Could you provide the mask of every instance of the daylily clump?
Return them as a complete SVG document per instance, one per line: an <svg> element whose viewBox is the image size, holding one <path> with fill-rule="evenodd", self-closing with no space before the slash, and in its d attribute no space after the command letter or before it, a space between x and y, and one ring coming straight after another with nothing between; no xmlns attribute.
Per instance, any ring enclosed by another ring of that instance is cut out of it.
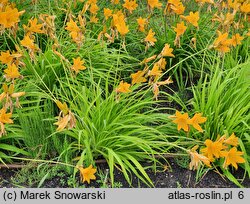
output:
<svg viewBox="0 0 250 204"><path fill-rule="evenodd" d="M0 63L3 67L2 71L3 73L2 91L0 94L0 103L1 107L0 114L0 136L7 134L5 127L6 124L11 124L15 122L11 119L14 108L20 108L21 106L19 99L20 97L25 95L24 91L17 92L15 86L18 80L23 79L23 77L20 72L20 68L25 66L25 64L22 60L23 55L22 51L18 45L15 45L16 51L10 50L0 51ZM16 38L16 34L19 28L18 25L20 21L20 17L26 12L24 10L19 12L14 3L13 5L7 0L0 2L0 35L3 35L4 33L8 33ZM24 43L24 45L29 46L33 45L30 39L29 43ZM13 99L15 99L15 103L14 105ZM32 32L36 31L31 29ZM22 42L20 40L20 45Z"/></svg>
<svg viewBox="0 0 250 204"><path fill-rule="evenodd" d="M222 166L221 167L225 169L227 169L229 165L232 165L237 171L238 167L238 164L245 163L245 159L242 156L245 154L242 152L237 150L238 142L238 138L233 134L229 137L227 139L226 135L220 137L215 141L208 139L204 142L205 145L206 146L200 149L201 153L199 153L196 151L199 147L198 145L194 146L191 150L187 150L190 155L191 159L190 166L190 170L194 169L198 169L200 165L204 164L209 167L212 167L211 164L217 162L215 161L220 160L224 161Z"/></svg>

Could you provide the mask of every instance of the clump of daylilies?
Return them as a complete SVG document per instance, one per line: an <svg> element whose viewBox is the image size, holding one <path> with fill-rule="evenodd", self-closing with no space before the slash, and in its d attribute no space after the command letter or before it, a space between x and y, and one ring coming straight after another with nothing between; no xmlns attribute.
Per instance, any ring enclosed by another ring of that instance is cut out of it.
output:
<svg viewBox="0 0 250 204"><path fill-rule="evenodd" d="M15 92L15 85L18 79L24 79L20 72L20 68L26 66L22 59L26 50L31 60L35 62L37 53L41 51L36 41L36 34L46 34L54 43L52 47L54 53L69 64L70 64L70 71L76 76L81 70L85 70L84 61L79 57L73 59L73 65L71 65L67 59L59 52L57 50L60 46L56 37L55 16L51 16L47 14L41 14L38 19L37 17L29 19L27 24L23 24L24 36L20 43L15 45L17 51L13 51L9 50L0 52L0 62L3 66L4 78L6 81L2 86L2 92L0 96L1 107L0 112L0 136L6 133L5 124L13 123L12 116L15 107L17 108L21 107L19 100L19 98L25 95L25 91ZM20 21L20 16L26 11L18 11L14 4L8 2L8 0L0 1L0 34L7 32L15 36L18 29L19 29L18 24ZM75 117L66 105L68 104L55 101L60 110L58 121L54 124L58 125L57 131L61 131L67 128L69 129L75 127L76 121ZM86 19L83 18L84 10L78 15L79 26L71 19L66 28L69 31L72 38L78 45L80 47L84 39L85 23ZM94 11L94 5L92 5L92 11ZM12 100L15 99L15 102Z"/></svg>
<svg viewBox="0 0 250 204"><path fill-rule="evenodd" d="M217 32L217 37L214 42L209 48L213 48L218 51L222 54L224 54L230 51L232 46L233 47L237 47L236 46L241 44L243 39L246 37L244 36L249 36L249 32L244 34L240 34L240 29L244 28L244 24L242 23L246 22L249 23L249 16L247 20L247 16L250 12L250 4L249 0L244 1L238 0L226 0L228 1L223 1L219 7L220 9L224 11L224 13L220 12L220 14L216 13L215 13L213 18L212 21L214 22L218 22L219 24ZM244 18L241 18L237 19L237 14L241 15L239 16L244 16ZM229 36L230 34L230 31L233 27L232 35L231 39Z"/></svg>
<svg viewBox="0 0 250 204"><path fill-rule="evenodd" d="M18 108L21 107L19 101L19 97L24 96L26 92L20 91L22 92L15 92L15 84L17 80L23 78L19 71L21 66L25 65L21 59L23 55L20 50L14 51L6 50L8 51L1 51L0 56L0 62L4 68L4 73L3 77L5 80L2 85L2 92L0 95L1 108L0 111L0 137L6 133L5 125L13 123L13 120L11 119L14 107ZM15 36L18 29L18 23L20 20L20 16L26 11L18 11L14 4L11 4L7 1L0 1L0 35L4 33L4 32L8 32L14 36ZM13 99L16 99L14 104Z"/></svg>
<svg viewBox="0 0 250 204"><path fill-rule="evenodd" d="M211 163L215 162L220 159L224 160L222 167L226 169L231 164L236 170L238 167L237 163L244 163L245 159L241 157L244 153L236 149L239 144L238 139L233 132L229 138L227 135L220 136L214 141L207 139L204 143L205 147L201 148L199 154L197 151L200 146L196 145L194 147L187 151L191 158L191 161L189 165L190 170L194 169L198 169L199 165L204 164L208 167L212 167ZM190 131L191 126L200 132L204 132L200 124L206 123L207 117L202 117L202 113L197 113L190 119L187 112L183 114L178 111L177 110L175 115L169 117L174 119L173 122L177 124L178 131L182 129L186 132Z"/></svg>
<svg viewBox="0 0 250 204"><path fill-rule="evenodd" d="M222 168L226 169L229 165L232 165L237 171L238 167L238 164L245 163L245 159L241 156L245 154L244 153L240 151L237 150L237 146L239 145L238 136L237 138L233 132L230 137L225 136L227 135L220 136L214 141L207 139L204 143L205 145L206 146L200 149L201 154L197 152L198 148L199 148L198 145L194 146L191 150L187 150L191 158L190 166L189 164L190 169L198 169L199 165L203 163L204 164L209 167L211 167L211 163L213 163L217 161L218 160L223 160L223 163Z"/></svg>
<svg viewBox="0 0 250 204"><path fill-rule="evenodd" d="M191 30L193 35L190 41L191 45L196 49L196 33L199 29L200 20L200 12L201 8L207 6L207 11L213 15L214 15L212 22L218 22L219 24L217 30L218 36L210 47L213 48L221 53L229 52L231 47L234 47L241 44L241 42L245 37L250 35L249 32L243 34L244 22L249 22L250 4L248 0L244 1L240 0L223 0L219 1L209 0L195 0L198 4L200 8L199 11L191 11L187 14L185 14L186 8L183 0L168 0L166 4L158 0L147 0L147 7L149 12L136 18L136 21L138 25L137 30L145 34L141 41L145 43L145 49L146 51L157 42L156 32L149 26L149 22L153 15L156 9L162 9L165 17L170 19L174 15L179 19L174 27L171 23L170 26L176 34L174 44L177 48L181 46L181 38L187 30ZM86 27L88 22L92 24L98 24L103 19L101 23L103 27L102 31L99 34L97 39L101 41L105 41L109 43L113 43L115 39L121 37L123 41L122 46L125 47L125 36L132 31L127 19L139 8L139 1L133 0L125 0L121 1L117 0L111 0L111 5L101 9L97 0L85 0L82 6L82 10L78 14L77 18L72 15L69 15L69 21L66 25L65 29L69 31L72 39L78 46L78 48L83 44L86 31ZM212 13L212 7L218 8L218 13ZM235 16L243 16L242 19ZM229 41L230 32L232 36Z"/></svg>

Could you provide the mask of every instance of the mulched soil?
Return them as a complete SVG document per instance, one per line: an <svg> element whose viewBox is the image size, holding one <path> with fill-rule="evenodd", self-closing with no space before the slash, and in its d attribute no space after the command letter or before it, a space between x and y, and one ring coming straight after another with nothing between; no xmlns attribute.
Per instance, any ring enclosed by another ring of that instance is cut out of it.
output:
<svg viewBox="0 0 250 204"><path fill-rule="evenodd" d="M153 182L156 188L236 188L237 186L219 174L213 171L207 172L197 183L195 178L196 176L196 172L183 168L178 165L173 161L170 161L171 169L161 172L154 173L151 169L146 171ZM63 176L56 176L51 179L46 180L41 187L46 188L62 188L73 187L68 185L69 176L65 175ZM18 171L16 170L0 169L0 188L5 187L9 188L14 187L18 187L12 183L12 179ZM115 181L120 183L122 188L126 188L131 187L126 181L121 171L115 170ZM139 180L135 175L132 179L133 183L133 187L138 188L147 188L148 186L141 182ZM101 187L104 185L99 182L93 182L89 185L85 184L86 185L82 186L79 181L79 187ZM244 172L241 168L233 174L238 178L241 179L243 178ZM108 169L107 163L98 165L98 169L104 172ZM246 178L241 184L245 187L250 188L250 179ZM28 186L25 184L19 184L20 186L27 187L37 187L37 184L33 186ZM110 182L108 180L105 187L110 186ZM97 180L101 179L97 175ZM66 182L62 182L63 179Z"/></svg>

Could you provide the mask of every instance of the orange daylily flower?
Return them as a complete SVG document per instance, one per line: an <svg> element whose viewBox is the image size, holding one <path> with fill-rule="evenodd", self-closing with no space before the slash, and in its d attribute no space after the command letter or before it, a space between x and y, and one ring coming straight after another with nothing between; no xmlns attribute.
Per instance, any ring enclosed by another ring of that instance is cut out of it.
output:
<svg viewBox="0 0 250 204"><path fill-rule="evenodd" d="M227 138L223 141L225 144L235 146L235 147L239 145L238 136L237 138L233 132L232 135L228 138Z"/></svg>
<svg viewBox="0 0 250 204"><path fill-rule="evenodd" d="M97 0L87 0L88 4L96 4L97 2Z"/></svg>
<svg viewBox="0 0 250 204"><path fill-rule="evenodd" d="M228 33L223 33L223 35L220 31L216 31L218 32L218 36L216 40L215 40L213 44L213 48L214 48L219 51L225 53L230 51L230 50L229 46L232 45L232 40L230 39L228 39Z"/></svg>
<svg viewBox="0 0 250 204"><path fill-rule="evenodd" d="M78 26L76 22L74 22L71 18L69 22L67 22L66 27L65 29L72 32L80 32L80 28Z"/></svg>
<svg viewBox="0 0 250 204"><path fill-rule="evenodd" d="M11 79L13 80L17 78L21 77L21 76L17 67L15 64L9 64L7 68L7 69L4 70L5 75L6 79L9 79L7 80Z"/></svg>
<svg viewBox="0 0 250 204"><path fill-rule="evenodd" d="M240 10L242 13L246 13L246 14L250 13L250 3L245 2L240 6Z"/></svg>
<svg viewBox="0 0 250 204"><path fill-rule="evenodd" d="M138 4L137 5L136 0L125 0L124 5L123 3L123 7L127 9L127 11L128 9L130 13L131 13L137 8Z"/></svg>
<svg viewBox="0 0 250 204"><path fill-rule="evenodd" d="M171 52L173 52L173 48L172 47L171 49L169 44L165 44L165 45L160 54L160 57L168 57L166 56L171 57L175 57L173 53Z"/></svg>
<svg viewBox="0 0 250 204"><path fill-rule="evenodd" d="M230 165L232 165L237 171L238 167L237 163L245 163L245 159L241 157L244 153L240 151L239 150L238 152L236 147L231 148L229 151L224 151L222 154L223 157L225 157L225 162L224 160L223 168L227 168Z"/></svg>
<svg viewBox="0 0 250 204"><path fill-rule="evenodd" d="M144 40L146 42L150 45L148 46L152 45L150 46L154 46L155 42L157 42L157 39L153 36L155 36L155 32L151 31L153 30L151 28L148 33L148 34Z"/></svg>
<svg viewBox="0 0 250 204"><path fill-rule="evenodd" d="M157 63L155 63L152 69L152 71L151 69L148 73L149 76L160 76L162 73L162 71Z"/></svg>
<svg viewBox="0 0 250 204"><path fill-rule="evenodd" d="M35 33L44 33L44 30L42 30L43 25L41 24L36 23L38 22L38 19L36 18L33 19L29 20L28 26L24 25L23 26L23 27L27 34L28 33L32 33L30 34Z"/></svg>
<svg viewBox="0 0 250 204"><path fill-rule="evenodd" d="M25 35L23 40L20 41L21 45L24 47L25 47L30 50L37 50L38 49L34 42L34 39L30 38L30 36L29 35Z"/></svg>
<svg viewBox="0 0 250 204"><path fill-rule="evenodd" d="M164 11L165 16L167 13L167 11L172 11L177 14L180 15L184 13L185 9L185 8L181 1L179 0L168 0L168 2Z"/></svg>
<svg viewBox="0 0 250 204"><path fill-rule="evenodd" d="M19 17L26 11L20 11L20 12L16 9L18 8L13 8L10 6L6 6L0 13L0 25L2 25L4 29L13 27L20 21Z"/></svg>
<svg viewBox="0 0 250 204"><path fill-rule="evenodd" d="M183 35L187 28L184 23L183 20L182 22L177 24L176 28L174 28L174 30L176 33L176 37L178 37L182 35Z"/></svg>
<svg viewBox="0 0 250 204"><path fill-rule="evenodd" d="M138 30L142 32L146 31L145 30L145 27L147 23L147 19L145 18L144 18L141 17L137 19L138 26Z"/></svg>
<svg viewBox="0 0 250 204"><path fill-rule="evenodd" d="M193 118L189 120L189 124L193 126L194 128L200 132L204 131L203 130L199 124L205 123L207 119L206 117L202 117L202 114L200 113L196 113L193 117Z"/></svg>
<svg viewBox="0 0 250 204"><path fill-rule="evenodd" d="M99 10L99 8L96 3L92 3L89 9L90 13L91 13L95 15L96 15L98 10Z"/></svg>
<svg viewBox="0 0 250 204"><path fill-rule="evenodd" d="M3 107L0 111L0 137L5 134L6 134L6 133L5 129L4 124L9 124L13 123L13 120L9 118L13 117L12 116L12 113L6 113L6 109L4 108Z"/></svg>
<svg viewBox="0 0 250 204"><path fill-rule="evenodd" d="M88 184L90 184L90 180L95 180L96 178L97 177L93 174L95 174L97 170L94 168L93 167L91 164L90 166L86 168L80 167L77 168L80 170L80 174L81 180L84 184L85 180Z"/></svg>
<svg viewBox="0 0 250 204"><path fill-rule="evenodd" d="M163 70L165 70L167 62L166 62L165 58L161 57L159 61L156 63L158 64L160 69Z"/></svg>
<svg viewBox="0 0 250 204"><path fill-rule="evenodd" d="M9 2L8 1L10 0L1 0L0 3L1 3L1 7L6 6Z"/></svg>
<svg viewBox="0 0 250 204"><path fill-rule="evenodd" d="M236 46L241 44L241 41L245 38L239 35L241 34L236 33L236 34L232 36L231 43L232 46L236 47Z"/></svg>
<svg viewBox="0 0 250 204"><path fill-rule="evenodd" d="M84 36L81 30L78 26L76 22L71 19L69 20L71 21L67 22L65 29L71 32L69 33L74 42L78 45L79 48L83 42L84 38ZM84 27L84 22L81 22L84 20L80 18L81 26L82 27Z"/></svg>
<svg viewBox="0 0 250 204"><path fill-rule="evenodd" d="M169 117L174 118L176 119L172 121L177 124L177 128L179 132L182 129L187 132L189 131L189 127L188 122L189 120L188 113L181 114L177 109L176 112L175 116L171 116Z"/></svg>
<svg viewBox="0 0 250 204"><path fill-rule="evenodd" d="M209 139L208 138L205 142L206 147L202 149L201 150L201 151L205 157L206 156L212 163L214 161L214 157L217 158L222 157L223 155L223 150L227 147L223 145L223 140L219 140L214 142Z"/></svg>
<svg viewBox="0 0 250 204"><path fill-rule="evenodd" d="M128 27L125 22L126 21L122 21L116 25L117 31L123 36L125 36L129 31Z"/></svg>
<svg viewBox="0 0 250 204"><path fill-rule="evenodd" d="M4 108L3 107L0 111L0 123L6 124L10 124L14 122L12 121L14 120L10 119L12 115L12 113L6 113L6 109Z"/></svg>
<svg viewBox="0 0 250 204"><path fill-rule="evenodd" d="M4 52L1 51L0 60L2 64L11 64L13 62L14 58L10 53L9 49L8 51Z"/></svg>
<svg viewBox="0 0 250 204"><path fill-rule="evenodd" d="M132 81L132 85L137 84L139 84L147 81L147 79L143 76L145 75L144 71L137 71L136 73L132 74L131 75Z"/></svg>
<svg viewBox="0 0 250 204"><path fill-rule="evenodd" d="M115 91L118 93L128 93L132 91L129 89L131 85L126 82L121 81L119 85L116 89Z"/></svg>
<svg viewBox="0 0 250 204"><path fill-rule="evenodd" d="M112 16L112 10L108 8L104 8L104 15L106 20L110 17Z"/></svg>
<svg viewBox="0 0 250 204"><path fill-rule="evenodd" d="M147 2L150 8L152 9L157 8L161 8L162 5L163 4L158 1L160 0L147 0Z"/></svg>
<svg viewBox="0 0 250 204"><path fill-rule="evenodd" d="M237 9L238 11L241 4L238 2L236 1L238 0L232 1L234 0L228 0L228 6L233 9L237 11Z"/></svg>
<svg viewBox="0 0 250 204"><path fill-rule="evenodd" d="M119 11L117 12L112 15L113 19L112 23L113 25L113 27L115 27L122 22L126 23L125 22L125 15L121 12L123 11Z"/></svg>
<svg viewBox="0 0 250 204"><path fill-rule="evenodd" d="M182 22L177 24L176 29L174 26L174 30L176 33L176 37L174 42L174 46L175 45L179 47L180 47L180 36L183 35L187 28L184 23L183 20Z"/></svg>
<svg viewBox="0 0 250 204"><path fill-rule="evenodd" d="M194 13L192 12L190 12L188 16L181 16L181 18L185 19L187 21L191 24L196 27L198 27L199 16L199 12L198 11Z"/></svg>
<svg viewBox="0 0 250 204"><path fill-rule="evenodd" d="M172 7L172 9L174 12L175 13L179 15L183 14L185 10L185 7L182 3L177 6L175 7Z"/></svg>
<svg viewBox="0 0 250 204"><path fill-rule="evenodd" d="M81 60L80 57L76 57L78 58L73 58L73 65L71 66L71 70L72 70L77 74L80 72L78 71L84 70L87 68L82 64L84 64L84 60Z"/></svg>

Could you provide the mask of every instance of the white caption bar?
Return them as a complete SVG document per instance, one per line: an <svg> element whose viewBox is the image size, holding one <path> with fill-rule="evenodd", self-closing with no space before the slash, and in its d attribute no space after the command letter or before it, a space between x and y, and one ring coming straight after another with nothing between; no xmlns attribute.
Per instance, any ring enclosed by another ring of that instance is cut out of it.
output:
<svg viewBox="0 0 250 204"><path fill-rule="evenodd" d="M225 203L229 204L242 203L250 203L250 189L222 188L195 188L189 189L182 188L176 189L172 188L150 189L142 189L134 188L127 189L123 188L117 189L104 189L98 188L88 189L59 189L53 188L49 189L23 188L2 188L0 191L0 204L9 203L31 204L43 203L43 204L58 203L62 204L71 202L76 203L84 203L123 204L156 204L157 201L161 204L169 203L174 204L184 203L201 204L214 204Z"/></svg>

